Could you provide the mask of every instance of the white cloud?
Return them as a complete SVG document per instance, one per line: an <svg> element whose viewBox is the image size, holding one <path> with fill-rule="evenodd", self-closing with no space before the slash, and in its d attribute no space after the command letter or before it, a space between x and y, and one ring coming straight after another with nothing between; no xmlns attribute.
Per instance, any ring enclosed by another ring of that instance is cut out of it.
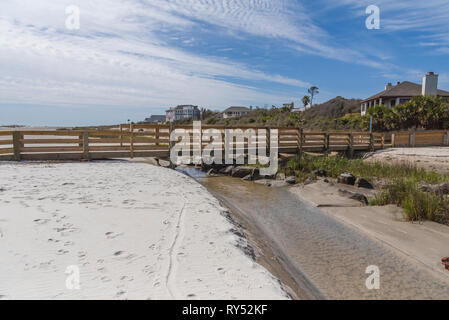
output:
<svg viewBox="0 0 449 320"><path fill-rule="evenodd" d="M157 33L163 28L180 29L196 24L184 16L181 9L173 10L176 3L102 0L98 1L73 1L81 10L81 28L79 32L64 30L65 6L48 1L36 1L15 0L0 3L0 69L2 70L0 96L2 102L46 104L97 104L131 106L163 106L186 102L215 106L260 101L275 102L290 98L249 86L236 84L234 80L259 81L277 83L305 88L308 83L274 74L267 74L242 64L215 57L198 56L167 45Z"/></svg>

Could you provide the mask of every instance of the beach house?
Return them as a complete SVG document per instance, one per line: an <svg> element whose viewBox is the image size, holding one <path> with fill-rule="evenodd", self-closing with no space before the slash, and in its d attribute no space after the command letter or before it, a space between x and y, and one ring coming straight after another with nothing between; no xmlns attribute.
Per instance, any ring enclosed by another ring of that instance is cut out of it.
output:
<svg viewBox="0 0 449 320"><path fill-rule="evenodd" d="M232 106L223 111L223 118L225 119L230 118L239 117L243 115L249 114L252 109L253 108L249 108L241 106Z"/></svg>
<svg viewBox="0 0 449 320"><path fill-rule="evenodd" d="M399 82L395 85L389 83L385 86L385 90L374 95L366 99L361 102L361 114L365 115L368 108L372 106L383 105L390 107L408 102L412 97L429 95L438 96L449 100L449 92L438 89L438 75L433 72L430 72L423 76L422 84L417 84L409 81Z"/></svg>
<svg viewBox="0 0 449 320"><path fill-rule="evenodd" d="M170 119L177 120L187 119L200 120L201 117L201 113L198 107L199 106L189 105L178 105L177 107L166 110L166 121L170 121Z"/></svg>

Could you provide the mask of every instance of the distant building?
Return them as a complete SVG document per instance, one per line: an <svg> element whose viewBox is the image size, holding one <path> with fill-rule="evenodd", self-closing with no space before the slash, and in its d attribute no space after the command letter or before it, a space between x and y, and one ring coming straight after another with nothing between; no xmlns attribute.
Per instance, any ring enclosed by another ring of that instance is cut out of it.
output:
<svg viewBox="0 0 449 320"><path fill-rule="evenodd" d="M166 111L166 118L168 122L172 117L175 120L190 119L190 118L194 120L200 120L201 116L201 113L198 107L199 106L189 105L178 105L178 106L174 108L170 108L170 109Z"/></svg>
<svg viewBox="0 0 449 320"><path fill-rule="evenodd" d="M223 118L225 119L230 118L239 117L243 115L249 114L251 112L252 108L250 108L239 106L232 106L223 111Z"/></svg>
<svg viewBox="0 0 449 320"><path fill-rule="evenodd" d="M389 83L385 86L385 90L362 101L361 106L361 114L365 115L368 108L372 106L383 105L391 107L408 102L413 97L430 95L442 97L449 100L449 92L438 89L438 76L432 72L430 72L423 76L423 80L422 85L406 81L397 83L397 85L393 85Z"/></svg>
<svg viewBox="0 0 449 320"><path fill-rule="evenodd" d="M169 110L166 110L166 122L170 122L170 120L175 120L175 112L174 108L170 108Z"/></svg>
<svg viewBox="0 0 449 320"><path fill-rule="evenodd" d="M285 108L288 108L292 110L294 109L294 102L290 102L292 103L287 103L283 104L284 109Z"/></svg>
<svg viewBox="0 0 449 320"><path fill-rule="evenodd" d="M145 119L144 122L146 123L150 123L155 124L162 123L166 122L166 116L164 115L151 115L150 117Z"/></svg>

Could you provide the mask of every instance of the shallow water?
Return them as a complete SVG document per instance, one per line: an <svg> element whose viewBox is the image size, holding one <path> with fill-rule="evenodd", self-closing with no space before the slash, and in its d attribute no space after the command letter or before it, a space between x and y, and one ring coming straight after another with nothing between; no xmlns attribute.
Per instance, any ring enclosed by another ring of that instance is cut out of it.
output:
<svg viewBox="0 0 449 320"><path fill-rule="evenodd" d="M250 222L257 225L263 234L257 236L263 237L272 242L275 249L280 250L294 267L296 272L303 275L326 297L332 299L449 299L449 281L444 275L440 277L433 274L423 267L376 241L370 239L338 222L316 208L301 202L285 188L272 188L228 177L218 177L206 178L204 174L195 169L188 169L187 173L191 175L242 215ZM371 265L378 266L380 271L380 290L368 290L365 283L369 274L365 273L366 268Z"/></svg>

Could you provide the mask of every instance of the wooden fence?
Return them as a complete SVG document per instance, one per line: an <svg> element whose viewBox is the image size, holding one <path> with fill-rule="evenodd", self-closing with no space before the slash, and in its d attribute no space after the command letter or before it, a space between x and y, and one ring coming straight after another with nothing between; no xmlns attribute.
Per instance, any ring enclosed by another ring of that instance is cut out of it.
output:
<svg viewBox="0 0 449 320"><path fill-rule="evenodd" d="M435 146L449 146L449 131L419 131L415 132L406 132L396 133L392 134L391 143L393 147L412 147Z"/></svg>
<svg viewBox="0 0 449 320"><path fill-rule="evenodd" d="M169 158L170 148L173 144L170 140L170 130L183 130L189 137L187 144L192 152L200 146L192 139L195 134L199 135L202 149L214 141L213 137L205 138L212 128L221 135L220 145L223 149L226 136L226 129L257 130L262 129L278 129L278 144L280 153L317 152L346 151L350 153L359 150L370 151L386 147L384 135L379 133L335 132L307 132L297 128L283 127L242 127L202 126L201 135L191 126L177 126L171 129L169 125L128 124L107 130L58 130L52 131L38 130L0 131L0 160L64 160L148 157ZM243 143L234 142L233 146L234 150L248 147L249 143L246 139ZM270 146L270 131L266 130L266 147Z"/></svg>

